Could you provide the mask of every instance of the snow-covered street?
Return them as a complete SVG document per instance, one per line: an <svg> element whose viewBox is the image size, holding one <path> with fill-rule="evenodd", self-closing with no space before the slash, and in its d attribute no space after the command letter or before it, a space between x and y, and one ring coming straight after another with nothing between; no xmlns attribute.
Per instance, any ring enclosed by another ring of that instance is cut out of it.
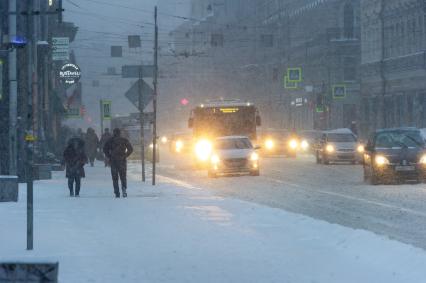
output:
<svg viewBox="0 0 426 283"><path fill-rule="evenodd" d="M35 251L25 252L25 186L21 185L19 203L0 203L0 261L32 261L44 259L60 262L60 282L328 282L423 282L426 277L426 252L421 249L380 236L367 231L353 229L258 204L216 195L211 189L163 176L159 178L160 183L155 189L148 185L140 185L138 166L130 165L129 199L114 199L108 170L99 164L94 168L87 168L88 177L83 181L82 198L70 198L62 172L55 173L53 180L35 183Z"/></svg>

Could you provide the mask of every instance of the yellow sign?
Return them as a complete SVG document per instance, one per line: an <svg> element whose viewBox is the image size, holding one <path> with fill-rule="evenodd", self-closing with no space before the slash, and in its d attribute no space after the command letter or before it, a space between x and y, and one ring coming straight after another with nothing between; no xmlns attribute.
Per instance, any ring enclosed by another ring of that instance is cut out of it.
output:
<svg viewBox="0 0 426 283"><path fill-rule="evenodd" d="M220 111L223 113L235 113L239 111L239 108L220 108Z"/></svg>
<svg viewBox="0 0 426 283"><path fill-rule="evenodd" d="M26 134L25 137L25 141L29 142L33 142L37 139L36 138L34 135L30 134Z"/></svg>

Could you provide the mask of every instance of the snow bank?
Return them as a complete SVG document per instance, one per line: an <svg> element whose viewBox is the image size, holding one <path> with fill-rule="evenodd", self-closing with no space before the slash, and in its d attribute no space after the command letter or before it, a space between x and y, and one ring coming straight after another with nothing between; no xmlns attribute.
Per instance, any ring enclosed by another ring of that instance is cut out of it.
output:
<svg viewBox="0 0 426 283"><path fill-rule="evenodd" d="M160 178L161 184L155 188L133 181L129 182L129 199L114 199L107 169L100 167L87 169L88 178L84 180L81 199L69 198L62 173L55 173L54 180L37 182L35 186L35 252L25 252L25 190L21 187L20 202L0 204L0 261L38 261L42 260L59 261L60 282L309 282L340 283L345 282L423 282L426 277L426 255L425 251L364 231L355 230L287 212L237 200L218 197L209 192L186 183L168 178ZM136 180L140 174L133 167L128 174Z"/></svg>

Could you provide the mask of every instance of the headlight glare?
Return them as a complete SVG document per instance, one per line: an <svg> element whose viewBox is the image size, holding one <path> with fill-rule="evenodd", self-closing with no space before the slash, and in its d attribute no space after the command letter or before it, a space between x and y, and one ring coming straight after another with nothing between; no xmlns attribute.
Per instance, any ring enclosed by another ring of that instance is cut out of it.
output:
<svg viewBox="0 0 426 283"><path fill-rule="evenodd" d="M181 152L184 146L184 144L181 140L177 140L179 141L176 141L175 146L176 152Z"/></svg>
<svg viewBox="0 0 426 283"><path fill-rule="evenodd" d="M274 141L271 139L267 139L269 140L266 140L265 144L265 148L269 150L273 149L274 145Z"/></svg>
<svg viewBox="0 0 426 283"><path fill-rule="evenodd" d="M364 145L358 145L357 149L358 153L364 153L365 149Z"/></svg>
<svg viewBox="0 0 426 283"><path fill-rule="evenodd" d="M201 140L196 144L195 151L197 158L202 161L208 161L208 160L210 157L212 150L212 144L207 140Z"/></svg>
<svg viewBox="0 0 426 283"><path fill-rule="evenodd" d="M254 152L255 153L252 153L250 157L251 161L258 161L259 159L259 155L258 154Z"/></svg>
<svg viewBox="0 0 426 283"><path fill-rule="evenodd" d="M424 154L420 159L419 163L421 164L426 165L426 154Z"/></svg>
<svg viewBox="0 0 426 283"><path fill-rule="evenodd" d="M335 151L335 149L333 145L329 144L326 146L326 151L329 153L331 153Z"/></svg>
<svg viewBox="0 0 426 283"><path fill-rule="evenodd" d="M381 166L387 165L389 164L389 160L384 156L382 155L378 155L375 157L375 161L376 165Z"/></svg>
<svg viewBox="0 0 426 283"><path fill-rule="evenodd" d="M303 150L307 150L309 147L309 143L305 140L304 139L301 143L301 147Z"/></svg>
<svg viewBox="0 0 426 283"><path fill-rule="evenodd" d="M220 159L218 155L212 155L211 160L212 164L216 165L220 163Z"/></svg>
<svg viewBox="0 0 426 283"><path fill-rule="evenodd" d="M297 140L293 139L291 141L290 139L289 145L291 149L296 149L298 147L298 143Z"/></svg>

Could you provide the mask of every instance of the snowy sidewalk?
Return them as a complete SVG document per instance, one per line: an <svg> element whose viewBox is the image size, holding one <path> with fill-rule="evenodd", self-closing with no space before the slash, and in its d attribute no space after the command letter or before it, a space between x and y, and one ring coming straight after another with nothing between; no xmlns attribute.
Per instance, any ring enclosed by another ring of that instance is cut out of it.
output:
<svg viewBox="0 0 426 283"><path fill-rule="evenodd" d="M422 250L363 231L354 230L283 211L236 200L216 197L210 192L165 178L159 178L160 184L155 188L141 185L136 168L130 168L129 199L113 199L109 170L98 165L94 168L87 168L88 178L84 179L81 198L70 198L62 172L54 174L54 180L37 182L35 186L35 227L34 252L25 251L26 216L25 203L25 185L21 186L19 203L0 203L0 261L46 259L59 262L60 282L292 282L322 282L326 283L367 282L426 282L426 252Z"/></svg>

